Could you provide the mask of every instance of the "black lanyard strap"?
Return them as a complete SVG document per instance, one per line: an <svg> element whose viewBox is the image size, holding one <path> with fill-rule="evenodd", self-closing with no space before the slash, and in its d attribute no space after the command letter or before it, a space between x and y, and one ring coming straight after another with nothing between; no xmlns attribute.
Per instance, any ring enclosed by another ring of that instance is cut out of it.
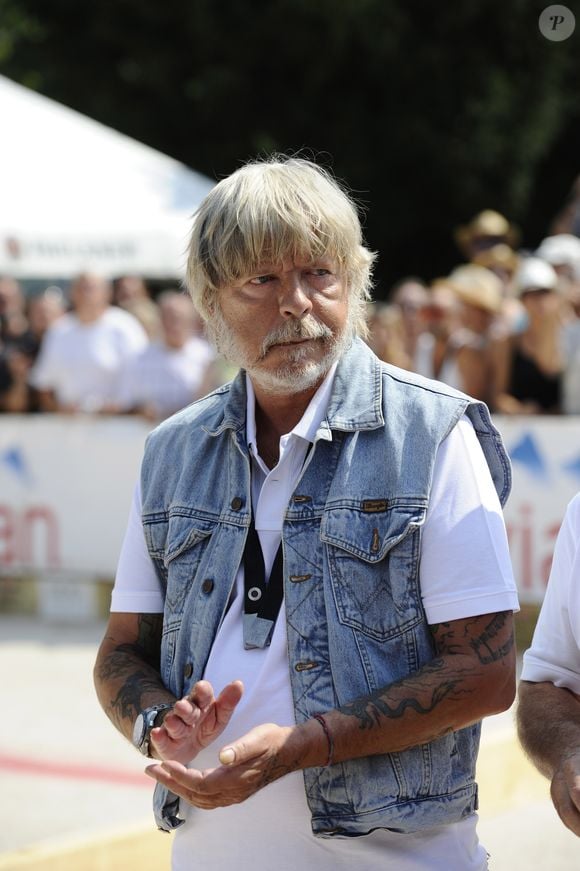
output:
<svg viewBox="0 0 580 871"><path fill-rule="evenodd" d="M262 549L252 516L248 532L243 556L244 576L244 644L246 648L263 647L270 645L272 632L281 607L283 595L283 567L282 544L278 547L269 577L267 580Z"/></svg>

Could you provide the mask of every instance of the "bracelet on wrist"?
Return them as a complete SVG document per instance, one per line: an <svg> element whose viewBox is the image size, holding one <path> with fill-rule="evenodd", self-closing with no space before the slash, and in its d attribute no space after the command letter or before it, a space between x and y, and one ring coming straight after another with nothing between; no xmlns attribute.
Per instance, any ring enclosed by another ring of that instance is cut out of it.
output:
<svg viewBox="0 0 580 871"><path fill-rule="evenodd" d="M328 755L324 767L327 767L333 764L334 750L334 742L332 734L328 725L323 715L321 714L314 714L312 719L316 719L320 724L326 736L328 747Z"/></svg>

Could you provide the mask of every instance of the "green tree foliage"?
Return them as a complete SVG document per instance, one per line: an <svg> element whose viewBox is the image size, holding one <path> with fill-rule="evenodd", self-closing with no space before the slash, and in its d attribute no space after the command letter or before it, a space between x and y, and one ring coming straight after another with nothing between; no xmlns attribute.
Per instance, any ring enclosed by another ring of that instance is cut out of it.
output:
<svg viewBox="0 0 580 871"><path fill-rule="evenodd" d="M565 137L580 127L579 20L577 30L567 42L549 42L538 32L538 16L546 4L527 0L462 0L462 4L439 4L422 0L166 0L96 0L91 5L72 0L0 0L0 72L153 146L218 179L255 154L303 149L320 157L353 188L367 213L366 232L369 243L380 252L378 295L384 295L393 279L410 272L431 278L452 268L461 258L452 240L452 228L486 206L501 210L524 229L524 244L533 245L544 234L579 169L576 149L566 147Z"/></svg>

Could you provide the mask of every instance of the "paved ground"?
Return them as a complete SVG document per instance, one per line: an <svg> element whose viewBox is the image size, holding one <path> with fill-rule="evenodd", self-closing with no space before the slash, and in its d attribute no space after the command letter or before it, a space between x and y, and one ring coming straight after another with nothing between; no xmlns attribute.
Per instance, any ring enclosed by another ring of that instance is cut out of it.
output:
<svg viewBox="0 0 580 871"><path fill-rule="evenodd" d="M125 832L146 833L169 847L169 838L154 832L150 809L151 783L143 773L144 762L115 731L98 706L92 685L92 664L104 626L101 622L74 627L4 615L0 617L0 668L3 710L0 716L0 819L0 869L22 867L7 857L25 849L63 847L78 841L104 842L108 838ZM549 800L546 782L533 772L513 741L512 716L510 712L486 722L480 759L481 801L480 838L491 854L490 871L571 871L580 867L580 842L559 823ZM98 869L135 868L145 871L145 865L103 859ZM72 864L76 871L95 866L86 862ZM25 867L48 867L48 863L39 861Z"/></svg>
<svg viewBox="0 0 580 871"><path fill-rule="evenodd" d="M99 706L92 685L92 670L96 649L103 632L103 624L90 624L80 627L60 626L35 620L2 616L0 620L0 666L3 712L0 718L0 765L2 817L3 824L0 828L0 853L24 847L97 834L102 831L149 822L151 782L143 773L143 761L130 745L115 732Z"/></svg>

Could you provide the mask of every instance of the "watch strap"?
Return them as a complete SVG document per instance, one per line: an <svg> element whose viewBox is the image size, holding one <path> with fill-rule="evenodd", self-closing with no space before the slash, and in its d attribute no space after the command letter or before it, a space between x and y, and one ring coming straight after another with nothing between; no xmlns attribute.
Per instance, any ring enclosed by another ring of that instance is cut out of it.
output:
<svg viewBox="0 0 580 871"><path fill-rule="evenodd" d="M171 709L172 705L164 703L152 706L143 710L139 715L142 719L142 730L140 738L136 744L138 750L144 755L150 757L150 737L152 729L156 727L156 721L159 713Z"/></svg>

